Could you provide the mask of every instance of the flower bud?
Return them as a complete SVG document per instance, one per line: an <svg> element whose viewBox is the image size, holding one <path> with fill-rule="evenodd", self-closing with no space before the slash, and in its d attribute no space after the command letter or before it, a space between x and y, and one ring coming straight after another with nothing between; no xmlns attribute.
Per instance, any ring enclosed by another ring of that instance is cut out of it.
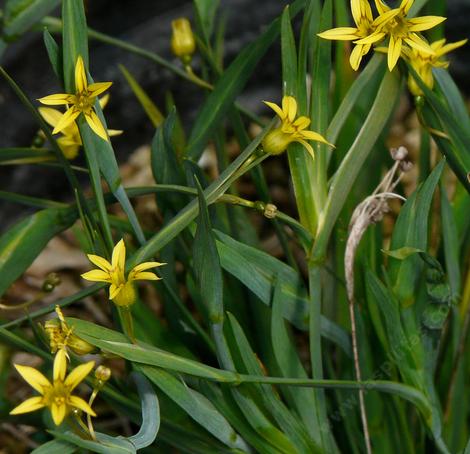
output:
<svg viewBox="0 0 470 454"><path fill-rule="evenodd" d="M61 279L57 273L51 273L47 275L45 280L42 286L42 290L45 292L52 292L55 288L57 286L61 283Z"/></svg>
<svg viewBox="0 0 470 454"><path fill-rule="evenodd" d="M98 366L95 372L95 378L101 382L105 382L108 381L111 376L111 369L105 366L101 365L99 366Z"/></svg>
<svg viewBox="0 0 470 454"><path fill-rule="evenodd" d="M265 152L272 155L276 155L280 154L286 150L288 146L292 141L292 135L284 133L280 127L269 132L264 138L262 142L262 146Z"/></svg>
<svg viewBox="0 0 470 454"><path fill-rule="evenodd" d="M275 218L277 214L277 207L273 204L271 203L267 203L264 208L263 214L266 218L271 219Z"/></svg>
<svg viewBox="0 0 470 454"><path fill-rule="evenodd" d="M194 37L189 20L185 18L180 18L172 21L172 30L171 47L174 54L178 57L186 64L190 62L192 55L195 51L196 45Z"/></svg>

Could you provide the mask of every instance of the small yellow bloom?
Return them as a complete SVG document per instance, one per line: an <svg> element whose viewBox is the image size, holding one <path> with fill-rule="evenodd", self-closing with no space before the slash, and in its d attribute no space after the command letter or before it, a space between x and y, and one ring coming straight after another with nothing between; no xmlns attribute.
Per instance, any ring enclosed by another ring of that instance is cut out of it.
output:
<svg viewBox="0 0 470 454"><path fill-rule="evenodd" d="M78 385L90 372L94 366L93 360L77 367L66 377L66 358L64 349L60 349L55 356L53 370L53 381L52 383L39 371L31 367L13 364L19 373L28 384L41 394L39 396L33 397L26 400L11 411L10 414L15 415L34 411L48 406L53 420L56 425L60 425L72 409L78 409L93 416L97 416L86 401L77 396L72 395L72 392Z"/></svg>
<svg viewBox="0 0 470 454"><path fill-rule="evenodd" d="M74 121L60 131L62 136L57 139L57 142L63 153L67 159L72 160L77 157L79 150L82 145L82 141L80 136L79 129ZM63 113L55 109L48 107L40 107L38 110L41 115L48 124L54 128L56 127L63 115ZM99 101L101 108L105 107L109 99L109 94L104 95ZM110 137L120 135L124 131L118 130L114 130L108 129L108 134Z"/></svg>
<svg viewBox="0 0 470 454"><path fill-rule="evenodd" d="M110 284L109 291L109 299L119 306L131 306L136 300L136 294L133 281L140 280L159 280L160 278L152 272L146 270L164 265L164 263L154 262L145 262L136 266L130 271L126 278L125 269L125 265L126 251L123 239L121 239L113 250L111 264L105 258L95 255L89 254L88 257L91 262L99 268L82 274L83 279L95 282L105 282Z"/></svg>
<svg viewBox="0 0 470 454"><path fill-rule="evenodd" d="M377 29L373 34L356 42L358 44L373 44L378 42L388 36L389 40L387 49L388 57L387 61L389 70L393 70L400 56L405 45L424 53L433 54L434 52L425 39L420 36L417 32L428 30L443 22L447 18L439 16L425 16L413 18L408 18L407 15L415 0L403 0L398 8L392 9L380 0L374 0L379 14L373 25Z"/></svg>
<svg viewBox="0 0 470 454"><path fill-rule="evenodd" d="M262 141L262 145L265 152L271 154L276 155L285 151L290 143L295 142L301 143L314 159L314 151L311 145L306 141L312 140L324 143L333 146L320 134L306 129L310 124L310 119L305 116L296 117L297 113L297 103L294 97L290 96L284 96L282 100L282 108L273 102L263 102L276 112L281 121L281 125L268 133Z"/></svg>
<svg viewBox="0 0 470 454"><path fill-rule="evenodd" d="M185 63L189 63L196 48L196 44L189 20L185 18L179 18L171 22L172 28L171 47L174 54L178 57Z"/></svg>
<svg viewBox="0 0 470 454"><path fill-rule="evenodd" d="M113 82L99 82L88 85L86 73L82 57L79 56L76 63L75 70L75 94L60 93L47 96L39 99L42 104L49 105L65 105L70 106L55 125L53 132L55 134L62 131L69 126L73 124L79 115L83 114L90 128L100 137L104 140L108 141L108 137L105 129L94 109L94 105L97 97L109 88Z"/></svg>
<svg viewBox="0 0 470 454"><path fill-rule="evenodd" d="M78 355L84 355L92 352L96 349L93 345L73 334L73 329L68 326L61 310L59 306L56 306L55 310L58 316L56 319L47 320L44 325L45 331L49 339L51 352L55 353L62 348L66 352L68 348Z"/></svg>
<svg viewBox="0 0 470 454"><path fill-rule="evenodd" d="M464 45L467 41L466 39L453 43L446 44L446 39L442 39L429 44L435 53L430 55L413 48L403 50L404 57L408 60L412 67L430 89L432 89L434 85L434 81L432 73L432 67L447 68L450 63L442 58L444 55ZM408 75L408 86L412 94L419 96L423 94L422 91L411 74Z"/></svg>
<svg viewBox="0 0 470 454"><path fill-rule="evenodd" d="M366 0L351 0L351 8L356 27L340 27L328 30L318 34L322 38L330 40L338 40L355 41L362 38L365 38L372 34L375 30L373 23L374 21L371 8L369 2ZM353 49L350 56L350 63L352 68L357 72L363 56L367 54L371 48L371 44L356 44Z"/></svg>

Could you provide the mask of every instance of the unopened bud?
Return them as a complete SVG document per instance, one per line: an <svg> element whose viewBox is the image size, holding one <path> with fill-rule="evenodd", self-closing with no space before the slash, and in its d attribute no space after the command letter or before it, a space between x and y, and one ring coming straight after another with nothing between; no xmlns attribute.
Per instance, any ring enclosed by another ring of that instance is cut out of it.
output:
<svg viewBox="0 0 470 454"><path fill-rule="evenodd" d="M277 214L277 208L274 204L268 203L265 206L263 214L266 218L271 219L275 218Z"/></svg>
<svg viewBox="0 0 470 454"><path fill-rule="evenodd" d="M95 378L101 382L105 382L108 381L111 376L111 369L105 366L101 365L99 366L98 366L95 372Z"/></svg>
<svg viewBox="0 0 470 454"><path fill-rule="evenodd" d="M183 63L188 64L191 60L196 48L196 44L189 20L186 18L180 18L172 21L172 29L171 46L173 53L183 61Z"/></svg>
<svg viewBox="0 0 470 454"><path fill-rule="evenodd" d="M47 292L52 292L61 282L59 275L56 273L51 273L47 275L45 280L42 286L42 291Z"/></svg>
<svg viewBox="0 0 470 454"><path fill-rule="evenodd" d="M274 129L268 133L265 137L262 142L262 146L265 152L272 155L276 155L280 154L286 150L288 146L292 141L292 135L284 133L280 127Z"/></svg>
<svg viewBox="0 0 470 454"><path fill-rule="evenodd" d="M73 334L70 334L67 340L67 345L70 349L72 351L76 354L80 356L84 355L89 354L96 350L95 346Z"/></svg>
<svg viewBox="0 0 470 454"><path fill-rule="evenodd" d="M400 147L396 149L396 148L391 149L390 152L393 159L397 161L402 161L406 158L408 154L408 150L405 147L401 146Z"/></svg>

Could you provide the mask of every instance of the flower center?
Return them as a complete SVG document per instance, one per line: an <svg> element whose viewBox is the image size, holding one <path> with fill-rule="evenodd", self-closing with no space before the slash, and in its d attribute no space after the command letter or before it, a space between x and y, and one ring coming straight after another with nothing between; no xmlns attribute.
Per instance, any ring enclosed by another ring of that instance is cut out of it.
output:
<svg viewBox="0 0 470 454"><path fill-rule="evenodd" d="M69 393L68 389L61 381L56 381L50 389L45 392L44 396L44 400L47 406L54 404L60 407L66 404Z"/></svg>
<svg viewBox="0 0 470 454"><path fill-rule="evenodd" d="M76 100L75 104L76 108L82 112L88 112L92 109L95 99L95 97L90 96L90 95L88 91L84 91L79 93L76 95Z"/></svg>
<svg viewBox="0 0 470 454"><path fill-rule="evenodd" d="M400 15L391 19L388 23L386 27L386 31L396 37L401 38L405 38L409 35L408 25L406 19Z"/></svg>

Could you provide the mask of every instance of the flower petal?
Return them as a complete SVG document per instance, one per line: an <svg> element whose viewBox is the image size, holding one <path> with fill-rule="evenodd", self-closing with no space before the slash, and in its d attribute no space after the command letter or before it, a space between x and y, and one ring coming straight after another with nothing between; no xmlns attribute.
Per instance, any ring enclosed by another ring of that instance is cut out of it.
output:
<svg viewBox="0 0 470 454"><path fill-rule="evenodd" d="M139 272L132 275L132 280L160 280L163 279L159 277L155 274L151 272L147 272L143 271L145 272ZM128 279L131 280L131 278Z"/></svg>
<svg viewBox="0 0 470 454"><path fill-rule="evenodd" d="M108 129L107 132L109 137L117 136L123 134L123 132L125 131L121 130Z"/></svg>
<svg viewBox="0 0 470 454"><path fill-rule="evenodd" d="M432 28L446 20L446 17L436 16L423 16L414 18L407 20L408 24L408 30L411 32L417 32L427 30Z"/></svg>
<svg viewBox="0 0 470 454"><path fill-rule="evenodd" d="M366 45L370 45L380 41L385 37L385 33L383 32L375 32L370 35L364 38L354 41L354 44Z"/></svg>
<svg viewBox="0 0 470 454"><path fill-rule="evenodd" d="M353 18L356 24L360 23L361 17L361 0L351 0L350 3L351 10Z"/></svg>
<svg viewBox="0 0 470 454"><path fill-rule="evenodd" d="M39 107L38 110L41 115L48 124L53 127L57 124L61 117L64 114L56 109L45 107Z"/></svg>
<svg viewBox="0 0 470 454"><path fill-rule="evenodd" d="M58 105L73 104L75 100L75 95L67 94L59 93L61 94L54 94L43 97L38 99L39 102L46 105Z"/></svg>
<svg viewBox="0 0 470 454"><path fill-rule="evenodd" d="M440 48L436 49L431 43L431 47L436 51L436 55L441 56L454 50L457 48L462 46L467 43L468 39L464 39L457 42L445 44Z"/></svg>
<svg viewBox="0 0 470 454"><path fill-rule="evenodd" d="M330 143L320 134L316 132L312 131L303 131L301 135L302 139L312 140L326 144L330 146L334 147L334 145Z"/></svg>
<svg viewBox="0 0 470 454"><path fill-rule="evenodd" d="M109 299L112 300L116 298L116 297L120 292L122 290L123 286L118 286L112 283L109 289Z"/></svg>
<svg viewBox="0 0 470 454"><path fill-rule="evenodd" d="M25 366L14 364L14 366L19 373L26 382L33 388L40 393L44 394L45 389L49 388L52 386L48 379L40 372L36 369L29 366Z"/></svg>
<svg viewBox="0 0 470 454"><path fill-rule="evenodd" d="M91 84L88 86L88 90L90 94L90 96L95 97L101 94L105 91L109 89L112 84L112 82L99 82Z"/></svg>
<svg viewBox="0 0 470 454"><path fill-rule="evenodd" d="M54 402L50 405L50 409L53 421L56 426L59 426L63 421L66 415L67 409L67 407L65 403L60 405L55 404Z"/></svg>
<svg viewBox="0 0 470 454"><path fill-rule="evenodd" d="M356 44L351 52L349 61L351 66L354 71L357 71L360 65L363 55L363 48L367 46L367 45Z"/></svg>
<svg viewBox="0 0 470 454"><path fill-rule="evenodd" d="M401 54L402 44L402 39L400 38L395 38L394 35L391 35L388 50L388 56L387 61L389 70L392 71L396 64Z"/></svg>
<svg viewBox="0 0 470 454"><path fill-rule="evenodd" d="M300 116L293 122L293 126L297 127L300 130L306 129L310 124L310 122L311 122L309 118L305 116Z"/></svg>
<svg viewBox="0 0 470 454"><path fill-rule="evenodd" d="M83 60L81 56L79 54L75 67L75 88L77 93L84 92L87 88L87 79Z"/></svg>
<svg viewBox="0 0 470 454"><path fill-rule="evenodd" d="M10 411L9 415L14 415L21 414L29 412L32 412L44 407L43 398L40 396L36 396L28 399L23 402Z"/></svg>
<svg viewBox="0 0 470 454"><path fill-rule="evenodd" d="M109 93L105 95L98 100L100 105L101 109L104 109L108 103L110 98L110 94Z"/></svg>
<svg viewBox="0 0 470 454"><path fill-rule="evenodd" d="M86 401L81 398L77 396L69 396L68 402L71 407L77 408L88 414L92 416L97 416L96 414Z"/></svg>
<svg viewBox="0 0 470 454"><path fill-rule="evenodd" d="M333 40L353 40L357 39L361 37L358 33L358 29L351 27L338 27L336 28L330 29L320 33L318 33L318 36L324 39Z"/></svg>
<svg viewBox="0 0 470 454"><path fill-rule="evenodd" d="M67 364L66 353L64 349L60 348L57 352L54 359L53 372L53 382L59 381L63 382L66 374Z"/></svg>
<svg viewBox="0 0 470 454"><path fill-rule="evenodd" d="M122 271L122 274L124 272L125 264L126 253L125 244L123 239L121 239L116 245L113 250L112 255L112 262L111 262L113 271L114 270L118 270Z"/></svg>
<svg viewBox="0 0 470 454"><path fill-rule="evenodd" d="M97 115L94 111L95 110L91 110L89 113L85 114L85 118L88 124L95 134L96 134L103 139L103 140L108 141L108 137L105 129L101 121Z"/></svg>
<svg viewBox="0 0 470 454"><path fill-rule="evenodd" d="M379 13L381 15L389 11L390 11L390 9L385 3L380 0L375 0L375 3L377 10Z"/></svg>
<svg viewBox="0 0 470 454"><path fill-rule="evenodd" d="M59 121L55 126L55 127L52 132L55 134L62 131L62 130L71 125L80 114L80 111L76 109L73 107L71 107L63 114Z"/></svg>
<svg viewBox="0 0 470 454"><path fill-rule="evenodd" d="M310 155L313 158L311 159L315 159L315 156L314 151L312 147L309 143L302 139L296 139L296 141L303 145L306 150Z"/></svg>
<svg viewBox="0 0 470 454"><path fill-rule="evenodd" d="M104 258L100 256L91 254L87 254L88 259L95 265L102 270L107 272L111 271L112 267L112 265Z"/></svg>
<svg viewBox="0 0 470 454"><path fill-rule="evenodd" d="M94 282L105 282L109 283L112 280L109 273L101 270L91 270L91 271L81 274L81 277L86 280Z"/></svg>
<svg viewBox="0 0 470 454"><path fill-rule="evenodd" d="M63 384L68 387L70 392L88 375L95 365L95 361L91 361L80 365L73 369L70 373L66 378Z"/></svg>
<svg viewBox="0 0 470 454"><path fill-rule="evenodd" d="M166 265L166 263L154 262L144 262L134 267L132 271L137 272L139 272L147 270L151 268L159 267L165 265Z"/></svg>
<svg viewBox="0 0 470 454"><path fill-rule="evenodd" d="M265 101L263 101L264 103L265 104L273 110L275 111L275 112L282 121L285 117L285 116L281 108L276 104L271 102Z"/></svg>
<svg viewBox="0 0 470 454"><path fill-rule="evenodd" d="M282 109L286 117L289 121L291 123L294 121L297 113L297 103L295 98L291 96L284 96L282 100Z"/></svg>
<svg viewBox="0 0 470 454"><path fill-rule="evenodd" d="M403 12L398 8L396 8L396 9L388 10L385 12L380 14L372 23L372 28L375 29L379 29L384 26L392 19ZM381 30L376 30L379 31Z"/></svg>
<svg viewBox="0 0 470 454"><path fill-rule="evenodd" d="M427 42L427 41L423 39L418 35L415 33L411 33L404 40L409 46L419 51L429 55L433 55L436 53L435 52Z"/></svg>
<svg viewBox="0 0 470 454"><path fill-rule="evenodd" d="M399 7L404 13L406 15L409 11L414 2L414 0L402 0L402 1Z"/></svg>

